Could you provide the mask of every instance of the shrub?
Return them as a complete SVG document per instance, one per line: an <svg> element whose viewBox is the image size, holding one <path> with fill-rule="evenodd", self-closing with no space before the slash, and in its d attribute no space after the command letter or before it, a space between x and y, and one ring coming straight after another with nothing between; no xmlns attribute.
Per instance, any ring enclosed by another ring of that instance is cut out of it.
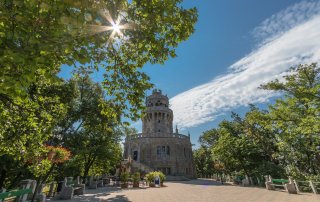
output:
<svg viewBox="0 0 320 202"><path fill-rule="evenodd" d="M58 146L46 146L47 152L48 150L47 157L52 163L62 163L70 159L71 153L70 151L65 148Z"/></svg>
<svg viewBox="0 0 320 202"><path fill-rule="evenodd" d="M147 182L149 183L153 183L154 181L154 177L155 177L153 172L151 172L145 175L145 177Z"/></svg>
<svg viewBox="0 0 320 202"><path fill-rule="evenodd" d="M162 183L163 183L166 177L165 176L162 172L158 172L159 174L161 184Z"/></svg>
<svg viewBox="0 0 320 202"><path fill-rule="evenodd" d="M127 183L129 178L129 173L127 172L122 172L120 176L120 181L123 183Z"/></svg>
<svg viewBox="0 0 320 202"><path fill-rule="evenodd" d="M133 178L133 182L139 182L140 180L140 173L139 172L135 172L132 177Z"/></svg>
<svg viewBox="0 0 320 202"><path fill-rule="evenodd" d="M147 181L150 183L153 183L155 179L156 176L159 176L161 184L162 183L163 183L165 179L165 176L162 172L158 171L154 171L156 172L151 172L149 173L145 176Z"/></svg>

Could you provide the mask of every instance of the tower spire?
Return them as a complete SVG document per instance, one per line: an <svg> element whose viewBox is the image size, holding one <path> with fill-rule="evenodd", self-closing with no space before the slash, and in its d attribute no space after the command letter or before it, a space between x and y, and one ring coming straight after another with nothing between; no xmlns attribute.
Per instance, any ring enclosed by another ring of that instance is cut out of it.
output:
<svg viewBox="0 0 320 202"><path fill-rule="evenodd" d="M178 125L176 123L176 134L180 133L178 131Z"/></svg>

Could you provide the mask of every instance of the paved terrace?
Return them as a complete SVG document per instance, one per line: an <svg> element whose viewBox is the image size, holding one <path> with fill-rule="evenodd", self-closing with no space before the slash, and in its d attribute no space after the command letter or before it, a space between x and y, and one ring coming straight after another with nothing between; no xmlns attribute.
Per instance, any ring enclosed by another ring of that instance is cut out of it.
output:
<svg viewBox="0 0 320 202"><path fill-rule="evenodd" d="M68 201L91 202L96 202L100 201L107 202L125 202L129 201L136 202L220 202L288 202L320 202L320 195L308 194L291 195L282 191L269 191L263 188L245 187L226 185L222 185L218 182L205 179L196 180L181 182L165 182L166 187L158 188L138 188L122 189L114 187L109 187L99 188L96 190L86 190L86 194L83 196L77 196L73 199ZM67 202L62 200L61 200L53 202Z"/></svg>

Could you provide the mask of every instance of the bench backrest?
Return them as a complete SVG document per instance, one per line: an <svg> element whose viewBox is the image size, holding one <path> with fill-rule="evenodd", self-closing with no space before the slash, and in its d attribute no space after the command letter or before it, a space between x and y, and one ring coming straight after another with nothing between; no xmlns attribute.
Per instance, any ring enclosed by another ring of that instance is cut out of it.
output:
<svg viewBox="0 0 320 202"><path fill-rule="evenodd" d="M21 196L25 194L29 194L32 193L32 189L30 188L28 189L12 190L7 192L1 193L0 194L0 199L3 199L15 196Z"/></svg>

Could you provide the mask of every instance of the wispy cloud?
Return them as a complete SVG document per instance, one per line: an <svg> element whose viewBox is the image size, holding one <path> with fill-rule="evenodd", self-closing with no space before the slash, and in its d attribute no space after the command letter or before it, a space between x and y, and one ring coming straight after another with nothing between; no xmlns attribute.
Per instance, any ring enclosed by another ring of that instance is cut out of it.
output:
<svg viewBox="0 0 320 202"><path fill-rule="evenodd" d="M320 62L320 2L310 1L304 1L294 5L272 16L255 29L253 33L260 38L260 46L249 54L229 67L229 73L216 78L209 82L191 89L176 96L170 100L175 117L175 121L180 127L184 128L193 127L213 120L222 113L250 103L260 103L267 102L274 94L271 92L258 89L260 85L276 78L281 78L289 67L301 63Z"/></svg>
<svg viewBox="0 0 320 202"><path fill-rule="evenodd" d="M320 14L320 1L316 0L310 0L308 1L302 1L291 6L290 6L282 11L273 15L265 20L258 26L254 29L252 33L255 38L263 41L257 45L262 45L278 37L285 32L290 29L300 24L309 20L316 15Z"/></svg>

